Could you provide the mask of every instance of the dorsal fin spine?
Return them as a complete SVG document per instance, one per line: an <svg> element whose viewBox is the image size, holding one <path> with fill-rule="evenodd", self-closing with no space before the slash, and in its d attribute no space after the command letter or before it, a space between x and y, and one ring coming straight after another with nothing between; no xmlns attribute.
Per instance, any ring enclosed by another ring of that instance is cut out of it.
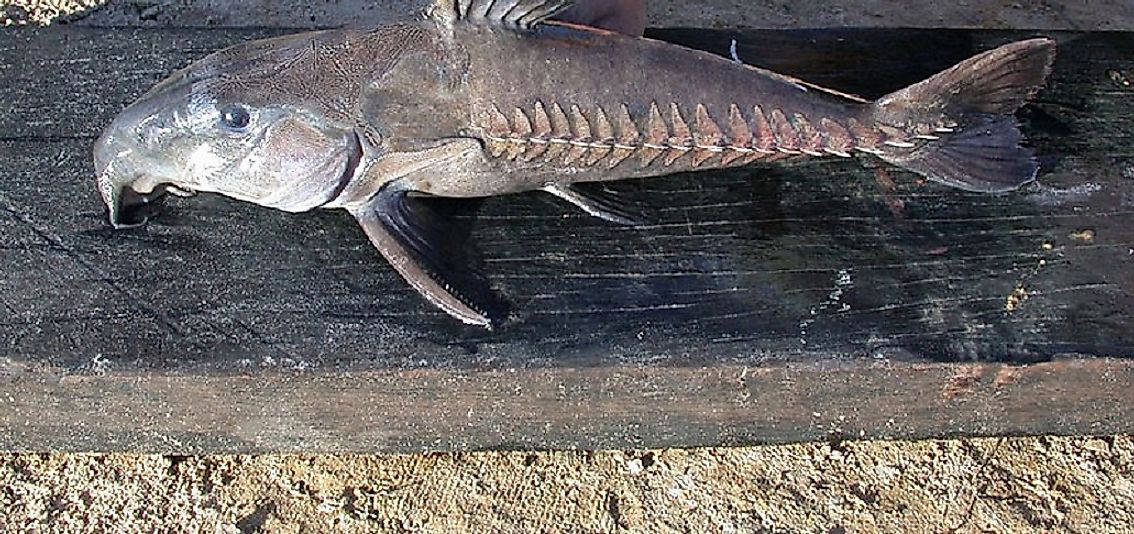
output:
<svg viewBox="0 0 1134 534"><path fill-rule="evenodd" d="M467 22L476 24L497 25L524 31L530 31L551 17L571 6L573 0L435 0L429 12L432 17L448 24L459 22Z"/></svg>

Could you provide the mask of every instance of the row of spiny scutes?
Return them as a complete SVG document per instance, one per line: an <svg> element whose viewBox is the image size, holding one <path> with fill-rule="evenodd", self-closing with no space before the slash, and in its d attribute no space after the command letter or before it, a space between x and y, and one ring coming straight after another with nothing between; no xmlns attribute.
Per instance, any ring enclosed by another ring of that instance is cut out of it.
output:
<svg viewBox="0 0 1134 534"><path fill-rule="evenodd" d="M697 168L719 155L721 166L745 165L760 160L769 161L797 155L851 157L852 150L881 155L883 147L908 149L917 146L911 141L936 139L927 135L911 135L897 128L868 128L855 118L840 120L822 116L817 122L798 112L789 115L777 108L768 112L756 104L747 116L736 103L730 106L727 124L723 127L711 117L705 105L697 104L691 126L676 103L671 103L665 114L656 102L651 103L641 129L626 104L620 104L612 115L598 105L588 113L574 103L566 110L555 101L548 105L536 100L529 111L516 106L509 117L493 103L479 114L478 127L492 156L513 161L560 161L566 165L594 166L601 163L611 169L634 157L640 168L659 162L668 168L687 154L691 155L691 166Z"/></svg>

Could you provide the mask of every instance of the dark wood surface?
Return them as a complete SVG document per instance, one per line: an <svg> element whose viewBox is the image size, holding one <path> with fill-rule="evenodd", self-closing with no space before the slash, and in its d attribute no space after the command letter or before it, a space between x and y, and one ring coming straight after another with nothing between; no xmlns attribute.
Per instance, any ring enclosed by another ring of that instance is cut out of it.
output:
<svg viewBox="0 0 1134 534"><path fill-rule="evenodd" d="M1046 168L1037 183L1010 195L976 195L948 189L869 161L832 161L668 177L617 185L658 209L656 224L627 229L591 219L547 196L524 195L442 205L480 250L489 277L512 304L514 318L495 332L461 327L420 300L382 261L346 213L287 214L210 196L170 202L162 216L141 231L111 232L94 188L89 149L101 128L128 103L173 70L222 46L269 33L255 30L153 30L65 28L0 32L0 249L0 450L119 450L187 453L253 451L406 451L448 449L689 446L839 438L1134 432L1134 125L1134 34L1059 34L1060 56L1050 88L1019 115ZM734 37L744 60L873 97L915 81L978 51L1031 33L869 30L808 32L667 30L653 36L725 53Z"/></svg>

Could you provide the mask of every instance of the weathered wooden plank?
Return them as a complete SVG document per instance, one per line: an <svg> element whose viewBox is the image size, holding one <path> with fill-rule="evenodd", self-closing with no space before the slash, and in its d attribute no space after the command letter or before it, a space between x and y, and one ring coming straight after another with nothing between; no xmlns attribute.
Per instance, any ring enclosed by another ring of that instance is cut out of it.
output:
<svg viewBox="0 0 1134 534"><path fill-rule="evenodd" d="M613 364L588 367L543 367L459 371L429 368L380 371L286 373L255 370L239 375L209 373L16 373L6 377L0 399L0 448L5 450L142 451L182 454L283 451L318 452L519 449L589 449L751 444L787 441L1023 434L1107 434L1128 431L1134 363L1128 360L1072 360L1017 366L1002 364L925 364L883 361L848 364L801 364L748 367L732 363L674 367Z"/></svg>
<svg viewBox="0 0 1134 534"><path fill-rule="evenodd" d="M153 82L209 50L267 33L263 31L77 29L0 32L0 83L9 88L0 117L0 274L0 449L220 451L251 450L411 450L445 448L705 445L822 438L830 431L874 437L1023 433L1130 432L1134 401L1130 360L1134 355L1134 158L1130 143L1134 36L1127 34L1064 34L1052 87L1020 115L1046 166L1039 182L1016 194L987 196L947 190L893 170L880 175L856 162L828 162L670 177L621 186L661 208L657 224L625 229L587 218L549 198L526 195L444 205L482 251L489 276L515 306L515 321L492 333L461 327L426 305L384 265L349 218L336 212L289 215L212 197L172 202L161 218L139 232L110 232L93 186L88 150L102 125ZM669 30L657 36L724 52L734 36L742 59L871 96L902 86L981 49L1025 35L989 32L726 32Z"/></svg>

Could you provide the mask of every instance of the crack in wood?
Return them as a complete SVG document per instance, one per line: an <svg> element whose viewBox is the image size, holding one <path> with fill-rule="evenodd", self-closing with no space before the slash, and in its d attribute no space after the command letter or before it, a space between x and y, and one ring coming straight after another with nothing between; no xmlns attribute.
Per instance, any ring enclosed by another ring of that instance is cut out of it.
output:
<svg viewBox="0 0 1134 534"><path fill-rule="evenodd" d="M16 204L0 191L0 209L9 214L23 226L29 229L48 244L61 253L76 265L94 275L96 279L101 280L116 293L123 296L127 302L131 303L155 320L160 325L174 335L184 338L184 332L164 313L157 308L135 295L123 285L115 281L103 271L85 259L85 256L67 245L60 236L40 227L18 209Z"/></svg>

